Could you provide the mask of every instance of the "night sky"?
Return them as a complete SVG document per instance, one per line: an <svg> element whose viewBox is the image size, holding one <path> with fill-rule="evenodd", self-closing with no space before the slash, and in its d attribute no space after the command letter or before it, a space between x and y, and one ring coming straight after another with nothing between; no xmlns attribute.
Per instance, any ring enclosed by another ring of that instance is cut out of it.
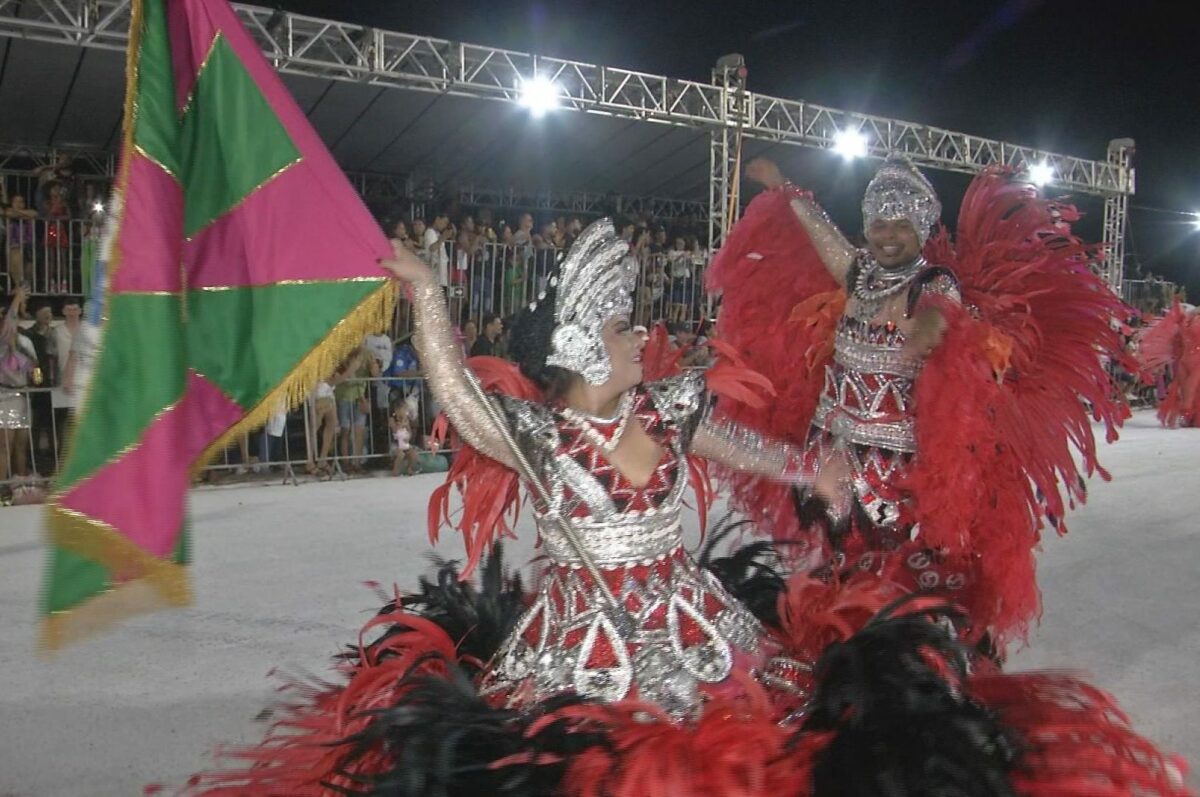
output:
<svg viewBox="0 0 1200 797"><path fill-rule="evenodd" d="M750 90L930 124L1102 161L1110 138L1131 137L1137 141L1137 193L1133 198L1126 266L1187 283L1192 301L1200 297L1200 232L1182 212L1200 211L1200 38L1193 4L1185 2L1107 2L1100 0L988 0L788 3L636 2L396 2L392 0L283 0L277 5L291 11L390 29L641 70L705 82L718 56L735 51L746 56ZM1080 203L1092 216L1095 229L1103 205L1090 199ZM948 195L945 204L957 205L957 196Z"/></svg>

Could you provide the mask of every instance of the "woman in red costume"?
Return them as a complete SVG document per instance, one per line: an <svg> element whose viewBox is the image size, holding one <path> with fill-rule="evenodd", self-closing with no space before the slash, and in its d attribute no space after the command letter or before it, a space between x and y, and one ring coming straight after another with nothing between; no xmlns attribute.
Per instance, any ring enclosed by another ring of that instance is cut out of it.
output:
<svg viewBox="0 0 1200 797"><path fill-rule="evenodd" d="M1005 676L969 666L965 652L944 628L955 609L872 576L782 579L773 568L769 543L758 543L721 559L694 559L683 548L679 517L689 481L704 507L709 498L701 459L835 498L844 473L835 462L819 474L801 466L801 451L710 416L712 394L753 402L766 381L725 363L710 370L643 383L643 339L630 324L635 275L608 220L584 230L541 297L518 322L512 340L521 375L489 357L471 360L484 385L462 363L437 282L424 264L403 252L385 265L412 287L420 354L430 384L459 435L469 444L430 506L434 531L447 519L451 490L461 490L463 506L456 523L468 539L468 570L482 561L480 586L471 586L452 565L384 608L342 658L340 683L307 685L261 746L236 754L247 768L199 776L191 786L208 795L577 795L581 797L805 797L809 795L1049 795L1094 785L1096 794L1183 794L1175 767L1129 728L1107 697L1079 682L1056 676ZM547 562L536 589L526 593L486 548L506 531L526 489Z"/></svg>
<svg viewBox="0 0 1200 797"><path fill-rule="evenodd" d="M1170 381L1165 398L1158 406L1157 414L1161 424L1167 427L1192 427L1200 425L1200 312L1194 307L1185 307L1177 297L1168 312L1145 327L1137 337L1137 357L1147 384L1153 384L1156 380L1169 376Z"/></svg>
<svg viewBox="0 0 1200 797"><path fill-rule="evenodd" d="M973 181L962 203L956 239L935 228L942 208L932 187L907 159L896 155L885 162L868 186L862 203L866 249L854 249L807 193L786 182L772 162L749 163L747 175L768 187L751 204L709 269L709 289L724 293L718 332L758 372L772 374L779 398L759 408L724 400L718 413L778 438L805 446L810 465L832 455L844 455L850 474L841 503L831 508L831 523L816 523L806 511L797 512L788 489L741 474L729 474L735 507L751 515L762 531L790 544L798 567L851 567L946 595L967 609L969 641L986 643L1001 656L1005 642L1023 635L1039 607L1033 555L1044 520L1064 531L1061 521L1067 504L1084 496L1082 475L1099 471L1089 414L1106 425L1110 441L1127 410L1114 402L1100 354L1123 359L1120 337L1108 321L1123 316L1123 305L1088 267L1096 252L1070 233L1075 208L1043 198L1009 169L989 169Z"/></svg>

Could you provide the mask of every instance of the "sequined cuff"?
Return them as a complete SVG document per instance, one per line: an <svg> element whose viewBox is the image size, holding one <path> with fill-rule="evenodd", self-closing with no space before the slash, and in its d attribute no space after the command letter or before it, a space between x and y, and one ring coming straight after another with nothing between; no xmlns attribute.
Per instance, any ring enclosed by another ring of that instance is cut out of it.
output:
<svg viewBox="0 0 1200 797"><path fill-rule="evenodd" d="M736 470L761 474L775 480L802 486L812 485L816 475L806 468L802 450L795 446L768 438L750 429L728 421L717 421L708 416L700 424L692 440L692 452L706 459Z"/></svg>
<svg viewBox="0 0 1200 797"><path fill-rule="evenodd" d="M814 195L812 191L801 188L790 181L786 181L781 184L772 190L782 193L793 199L803 199L815 203Z"/></svg>
<svg viewBox="0 0 1200 797"><path fill-rule="evenodd" d="M431 390L453 426L469 444L486 455L509 466L514 466L500 430L496 429L485 407L468 384L460 348L453 336L441 287L430 278L413 283L414 337L422 368Z"/></svg>

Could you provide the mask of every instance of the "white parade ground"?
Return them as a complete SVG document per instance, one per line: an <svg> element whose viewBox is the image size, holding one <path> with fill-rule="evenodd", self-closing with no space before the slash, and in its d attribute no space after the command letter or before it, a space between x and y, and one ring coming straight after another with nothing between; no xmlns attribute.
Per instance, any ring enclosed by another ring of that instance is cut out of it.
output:
<svg viewBox="0 0 1200 797"><path fill-rule="evenodd" d="M195 606L136 618L47 660L35 655L36 600L44 553L40 543L41 507L0 508L0 797L134 797L149 783L181 784L189 774L209 766L214 745L258 740L265 727L256 717L275 696L269 669L324 674L329 657L350 641L380 603L365 581L409 587L430 565L425 523L427 495L443 479L441 474L282 486L274 483L203 489L193 494ZM1012 657L1010 669L1048 668L1081 670L1118 697L1143 734L1200 764L1200 687L1200 430L1162 430L1150 412L1138 412L1115 445L1101 450L1114 481L1092 480L1090 502L1069 515L1070 535L1046 540L1038 571L1046 609L1029 647ZM534 553L527 516L520 543L509 547L510 562L525 564ZM462 541L451 531L433 551L449 559L462 556Z"/></svg>

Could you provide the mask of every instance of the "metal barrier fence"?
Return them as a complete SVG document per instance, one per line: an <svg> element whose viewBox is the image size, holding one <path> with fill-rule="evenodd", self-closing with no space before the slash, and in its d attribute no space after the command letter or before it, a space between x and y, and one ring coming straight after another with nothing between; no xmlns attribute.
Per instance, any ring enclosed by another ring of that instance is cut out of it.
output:
<svg viewBox="0 0 1200 797"><path fill-rule="evenodd" d="M391 419L400 402L404 404L411 420L409 444L419 470L443 469L448 462L437 456L452 453L452 448L431 452L427 444L438 411L422 377L348 379L336 387L332 398L324 399L312 395L296 409L280 414L227 449L205 469L199 480L219 483L236 478L280 479L289 483L315 479L344 478L356 473L374 470L407 471L414 463L395 453L398 447ZM9 493L23 484L47 488L61 465L73 420L71 411L53 407L48 386L14 389L0 388L0 424L17 423L19 428L0 428L0 492ZM364 403L360 404L356 396L361 391Z"/></svg>
<svg viewBox="0 0 1200 797"><path fill-rule="evenodd" d="M363 468L389 468L394 458L389 423L391 405L399 390L415 405L414 445L424 452L424 440L437 413L423 379L377 378L343 382L351 387L360 381L369 400L366 414L333 402L331 417L329 403L313 398L229 449L205 471L209 481L276 470L293 483L303 475L323 478L342 477ZM544 289L560 253L558 249L485 243L468 252L447 242L441 252L421 253L445 278L448 302L457 319L479 321L491 312L508 319L525 307ZM23 481L45 486L58 470L68 433L69 411L53 407L50 387L0 388L0 400L14 407L15 416L25 417L22 428L0 429L0 499ZM706 258L697 252L645 253L634 255L638 268L634 321L648 326L659 320L685 322L695 326L709 314L708 300L702 290ZM28 273L38 287L48 289L61 265L68 293L77 293L82 280L81 257L87 254L78 236L92 234L82 221L63 222L68 244L62 248L72 256L61 263L43 257L45 222L34 220L32 239L43 243L29 249ZM391 331L393 338L407 333L411 326L411 307L401 301ZM427 467L437 463L424 453L422 460ZM0 426L7 422L0 402ZM338 393L354 392L344 386Z"/></svg>
<svg viewBox="0 0 1200 797"><path fill-rule="evenodd" d="M87 291L86 276L95 257L102 225L99 221L76 219L50 220L35 217L5 215L0 233L0 255L4 276L2 284L7 294L23 282L32 296L79 295Z"/></svg>
<svg viewBox="0 0 1200 797"><path fill-rule="evenodd" d="M477 322L492 312L505 320L514 316L527 306L544 290L562 250L486 242L482 241L468 250L450 241L417 252L433 269L446 288L452 319L460 323L470 320ZM628 256L636 261L638 276L635 291L634 322L648 326L657 321L686 322L695 325L709 316L710 308L703 286L709 256L704 251L633 252ZM402 308L393 333L398 334L408 331L411 321Z"/></svg>

